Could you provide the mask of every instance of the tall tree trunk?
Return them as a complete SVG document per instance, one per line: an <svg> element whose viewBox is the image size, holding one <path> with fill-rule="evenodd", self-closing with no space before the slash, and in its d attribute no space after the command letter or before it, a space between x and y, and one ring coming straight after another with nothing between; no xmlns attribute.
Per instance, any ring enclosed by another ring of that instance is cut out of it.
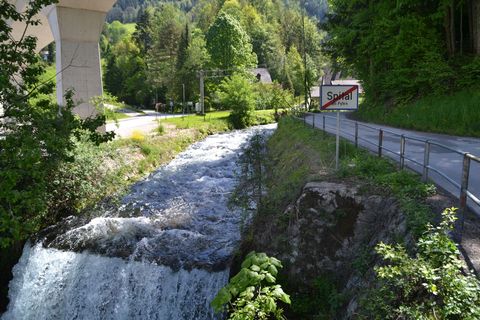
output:
<svg viewBox="0 0 480 320"><path fill-rule="evenodd" d="M480 55L480 0L472 0L471 8L472 14L471 28L472 32L473 46L473 52L478 55Z"/></svg>
<svg viewBox="0 0 480 320"><path fill-rule="evenodd" d="M464 49L464 29L463 11L464 5L462 2L460 9L460 24L459 22L460 28L460 46L459 44L460 55L463 55Z"/></svg>
<svg viewBox="0 0 480 320"><path fill-rule="evenodd" d="M452 0L451 5L447 7L447 11L446 11L444 23L446 39L447 49L448 55L451 57L455 55L456 48L455 41L455 2L456 1Z"/></svg>

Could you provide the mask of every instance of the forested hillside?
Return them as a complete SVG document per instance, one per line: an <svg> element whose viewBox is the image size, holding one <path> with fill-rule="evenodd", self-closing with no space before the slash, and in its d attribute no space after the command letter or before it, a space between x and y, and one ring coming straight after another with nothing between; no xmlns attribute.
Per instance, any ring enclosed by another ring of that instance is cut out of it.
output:
<svg viewBox="0 0 480 320"><path fill-rule="evenodd" d="M107 21L110 22L117 20L125 23L136 22L139 17L140 10L150 6L157 6L163 3L168 3L176 5L185 12L189 12L199 0L178 0L174 1L170 0L118 0L111 11L109 13L107 17ZM304 5L309 15L322 19L325 15L327 11L327 0L306 1ZM288 0L283 1L288 4Z"/></svg>
<svg viewBox="0 0 480 320"><path fill-rule="evenodd" d="M274 81L278 82L280 87L302 97L311 86L316 84L326 62L321 52L321 43L324 36L318 28L318 19L308 16L306 7L301 7L299 2L291 2L287 5L283 0L200 0L190 1L161 2L154 5L150 2L118 2L116 6L137 5L139 12L135 31L131 37L123 24L117 21L106 25L101 44L105 61L104 79L106 90L129 104L149 106L156 101L165 103L171 100L181 101L184 87L186 101L198 101L199 89L198 71L220 69L225 71L225 75L230 75L233 70L247 70L259 66L268 68ZM222 77L206 81L207 106L215 106L219 97L216 93ZM319 7L310 5L310 9Z"/></svg>
<svg viewBox="0 0 480 320"><path fill-rule="evenodd" d="M450 127L443 118L447 118L457 126L464 126L465 122L470 123L463 130L451 132L461 134L480 134L478 104L464 98L475 95L478 90L480 75L480 0L444 0L440 1L422 0L381 1L369 2L357 0L332 0L329 21L325 26L330 37L325 47L338 69L347 70L363 81L366 102L362 112L368 120L384 121L396 125L407 126L422 130L444 131L441 128ZM439 117L438 103L449 99L451 103L444 106L445 111L452 108L457 111L455 115L443 113ZM403 117L398 113L393 120L392 113L398 112L398 106L408 105L417 101L426 108L413 107L403 110ZM440 97L434 103L422 100L426 97ZM461 95L450 98L450 95L462 91ZM432 128L426 128L433 119L435 123ZM421 117L430 121L420 122Z"/></svg>

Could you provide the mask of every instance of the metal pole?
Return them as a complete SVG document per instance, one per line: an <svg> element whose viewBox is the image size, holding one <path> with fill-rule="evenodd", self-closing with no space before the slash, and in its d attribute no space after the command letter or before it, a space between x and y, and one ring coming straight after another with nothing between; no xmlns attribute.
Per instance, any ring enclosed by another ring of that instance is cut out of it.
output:
<svg viewBox="0 0 480 320"><path fill-rule="evenodd" d="M358 148L358 124L359 123L355 122L355 147Z"/></svg>
<svg viewBox="0 0 480 320"><path fill-rule="evenodd" d="M401 135L400 144L400 169L404 169L405 155L406 140L404 135Z"/></svg>
<svg viewBox="0 0 480 320"><path fill-rule="evenodd" d="M199 73L200 79L200 99L201 111L203 115L205 113L204 104L204 71L202 70L201 69Z"/></svg>
<svg viewBox="0 0 480 320"><path fill-rule="evenodd" d="M185 101L185 84L182 84L182 92L183 90L182 95L183 100L182 105L183 107L182 114L185 114L185 108L186 110Z"/></svg>
<svg viewBox="0 0 480 320"><path fill-rule="evenodd" d="M312 124L312 128L315 128L315 122L316 114L315 113L311 116L313 117Z"/></svg>
<svg viewBox="0 0 480 320"><path fill-rule="evenodd" d="M383 130L381 129L379 129L379 133L378 150L378 156L380 157L382 156L383 142Z"/></svg>
<svg viewBox="0 0 480 320"><path fill-rule="evenodd" d="M341 112L337 111L337 122L336 139L336 170L340 169L339 168L339 153L340 135L340 113Z"/></svg>
<svg viewBox="0 0 480 320"><path fill-rule="evenodd" d="M428 140L425 142L424 157L424 162L423 173L422 178L423 182L427 182L429 174L429 168L430 150L431 146L429 141Z"/></svg>
<svg viewBox="0 0 480 320"><path fill-rule="evenodd" d="M325 121L325 115L323 115L323 130L324 132L326 128Z"/></svg>

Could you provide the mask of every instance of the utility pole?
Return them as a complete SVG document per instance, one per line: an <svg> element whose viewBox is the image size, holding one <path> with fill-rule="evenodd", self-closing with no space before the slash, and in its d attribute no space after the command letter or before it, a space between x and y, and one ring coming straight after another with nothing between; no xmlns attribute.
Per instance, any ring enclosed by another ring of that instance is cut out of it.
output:
<svg viewBox="0 0 480 320"><path fill-rule="evenodd" d="M204 70L200 70L199 72L200 84L200 100L201 110L202 114L205 114L204 103Z"/></svg>
<svg viewBox="0 0 480 320"><path fill-rule="evenodd" d="M307 75L307 65L306 48L306 44L305 23L305 8L306 2L303 0L302 3L302 9L301 7L302 15L302 34L303 54L304 76L304 103L305 111L308 111L308 107L307 105L309 94L308 82Z"/></svg>
<svg viewBox="0 0 480 320"><path fill-rule="evenodd" d="M182 84L182 99L183 97L182 104L182 113L184 114L186 109L185 100L185 84Z"/></svg>

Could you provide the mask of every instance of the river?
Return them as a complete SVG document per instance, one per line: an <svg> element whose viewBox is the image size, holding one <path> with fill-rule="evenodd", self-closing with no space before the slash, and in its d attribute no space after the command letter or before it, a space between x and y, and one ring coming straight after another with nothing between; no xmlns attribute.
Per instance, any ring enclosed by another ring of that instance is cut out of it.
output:
<svg viewBox="0 0 480 320"><path fill-rule="evenodd" d="M13 270L14 277L9 286L10 305L1 320L33 319L37 320L72 319L154 319L174 320L181 319L218 319L210 307L210 302L221 287L227 283L229 275L229 265L240 240L241 209L228 207L228 200L237 182L238 158L251 137L256 133L269 134L275 130L275 124L210 136L191 146L172 161L132 187L131 192L124 197L117 208L107 210L95 218L71 218L45 232L43 240L35 244L27 244L20 260Z"/></svg>

